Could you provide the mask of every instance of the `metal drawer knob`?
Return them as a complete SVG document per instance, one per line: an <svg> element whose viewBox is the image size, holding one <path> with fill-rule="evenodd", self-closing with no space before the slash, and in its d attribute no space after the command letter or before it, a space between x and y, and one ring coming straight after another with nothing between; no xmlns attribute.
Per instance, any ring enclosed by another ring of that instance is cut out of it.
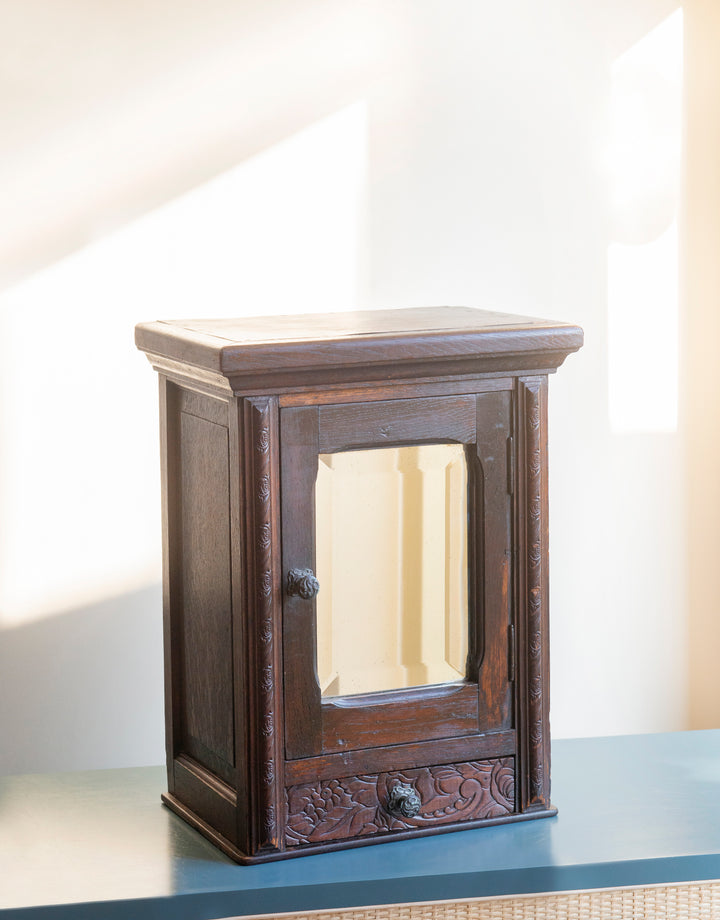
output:
<svg viewBox="0 0 720 920"><path fill-rule="evenodd" d="M416 791L410 786L398 782L390 791L387 804L387 810L393 815L398 817L409 818L415 817L419 813L421 805L420 799Z"/></svg>
<svg viewBox="0 0 720 920"><path fill-rule="evenodd" d="M290 596L298 596L306 600L308 600L316 596L319 590L319 582L311 569L301 569L293 568L288 572L287 581L287 594Z"/></svg>

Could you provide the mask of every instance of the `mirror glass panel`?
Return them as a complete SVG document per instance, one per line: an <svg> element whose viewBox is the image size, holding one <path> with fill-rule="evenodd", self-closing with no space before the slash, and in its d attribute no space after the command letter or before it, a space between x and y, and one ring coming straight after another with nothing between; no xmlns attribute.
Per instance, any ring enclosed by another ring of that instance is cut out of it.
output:
<svg viewBox="0 0 720 920"><path fill-rule="evenodd" d="M467 471L463 445L437 444L320 454L316 489L316 573L321 587L317 597L317 670L323 697L342 696L464 680L468 645L467 502Z"/></svg>

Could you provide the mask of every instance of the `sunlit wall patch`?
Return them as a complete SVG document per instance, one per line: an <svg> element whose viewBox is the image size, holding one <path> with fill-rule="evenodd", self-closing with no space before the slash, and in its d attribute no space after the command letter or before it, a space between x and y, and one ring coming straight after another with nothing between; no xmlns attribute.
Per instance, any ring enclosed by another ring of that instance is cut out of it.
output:
<svg viewBox="0 0 720 920"><path fill-rule="evenodd" d="M678 214L682 124L683 14L680 8L613 63L611 75L610 139L608 163L610 187L610 240L608 248L608 400L611 429L617 432L671 432L677 430L678 404Z"/></svg>
<svg viewBox="0 0 720 920"><path fill-rule="evenodd" d="M146 588L159 580L158 466L154 454L157 423L152 401L147 399L143 367L132 350L130 330L139 319L156 317L162 303L172 316L235 316L245 313L283 313L355 309L367 163L367 105L362 98L333 113L36 273L0 295L0 628L13 627Z"/></svg>

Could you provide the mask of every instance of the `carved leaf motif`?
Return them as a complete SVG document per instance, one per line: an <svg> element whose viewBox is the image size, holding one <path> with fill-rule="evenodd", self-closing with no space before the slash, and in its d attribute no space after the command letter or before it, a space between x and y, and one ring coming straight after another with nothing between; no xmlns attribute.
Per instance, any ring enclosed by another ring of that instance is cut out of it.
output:
<svg viewBox="0 0 720 920"><path fill-rule="evenodd" d="M262 475L258 481L258 496L262 503L268 503L271 494L270 481L270 477L267 475Z"/></svg>
<svg viewBox="0 0 720 920"><path fill-rule="evenodd" d="M258 451L263 454L268 452L270 444L270 435L267 426L260 429L258 434L256 446Z"/></svg>
<svg viewBox="0 0 720 920"><path fill-rule="evenodd" d="M533 431L538 431L540 424L540 416L538 400L538 392L537 388L528 387L528 395L531 396L532 400L528 414L528 426Z"/></svg>
<svg viewBox="0 0 720 920"><path fill-rule="evenodd" d="M266 598L270 596L272 592L272 574L269 570L262 573L260 580L260 592L262 596Z"/></svg>
<svg viewBox="0 0 720 920"><path fill-rule="evenodd" d="M534 797L539 798L543 795L544 772L542 763L538 763L531 772L531 792Z"/></svg>
<svg viewBox="0 0 720 920"><path fill-rule="evenodd" d="M500 817L514 812L514 758L501 759L437 766L398 772L341 778L289 787L286 791L287 820L286 841L288 846L344 839L360 835L384 833L420 827L427 827ZM399 782L413 787L421 799L421 811L416 817L392 816L385 808L391 789Z"/></svg>
<svg viewBox="0 0 720 920"><path fill-rule="evenodd" d="M259 541L261 549L267 550L271 545L271 537L272 535L270 523L267 522L262 525L260 533Z"/></svg>
<svg viewBox="0 0 720 920"><path fill-rule="evenodd" d="M274 834L276 821L275 816L275 809L273 805L270 805L266 808L264 825L269 834L270 835Z"/></svg>
<svg viewBox="0 0 720 920"><path fill-rule="evenodd" d="M542 464L540 451L539 449L531 452L528 467L530 475L533 479L539 479L542 469Z"/></svg>
<svg viewBox="0 0 720 920"><path fill-rule="evenodd" d="M528 555L529 564L535 568L541 564L542 555L541 548L539 543L534 543L530 545Z"/></svg>
<svg viewBox="0 0 720 920"><path fill-rule="evenodd" d="M536 702L540 700L542 696L542 682L539 675L534 675L530 684L529 694L532 701Z"/></svg>
<svg viewBox="0 0 720 920"><path fill-rule="evenodd" d="M505 761L498 761L493 769L491 779L491 795L499 804L503 805L511 811L514 811L515 803L515 779L513 767Z"/></svg>

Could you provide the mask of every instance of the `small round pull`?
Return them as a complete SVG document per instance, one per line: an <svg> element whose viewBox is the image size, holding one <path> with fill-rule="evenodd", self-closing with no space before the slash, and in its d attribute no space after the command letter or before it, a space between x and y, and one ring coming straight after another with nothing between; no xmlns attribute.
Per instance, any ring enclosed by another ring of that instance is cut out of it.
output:
<svg viewBox="0 0 720 920"><path fill-rule="evenodd" d="M287 581L287 593L291 596L298 596L304 599L308 600L316 596L319 590L319 582L311 569L301 569L293 568L288 572Z"/></svg>
<svg viewBox="0 0 720 920"><path fill-rule="evenodd" d="M387 810L392 814L398 817L409 818L415 817L419 813L421 805L421 801L415 789L410 786L401 783L397 783L390 791L387 804Z"/></svg>

